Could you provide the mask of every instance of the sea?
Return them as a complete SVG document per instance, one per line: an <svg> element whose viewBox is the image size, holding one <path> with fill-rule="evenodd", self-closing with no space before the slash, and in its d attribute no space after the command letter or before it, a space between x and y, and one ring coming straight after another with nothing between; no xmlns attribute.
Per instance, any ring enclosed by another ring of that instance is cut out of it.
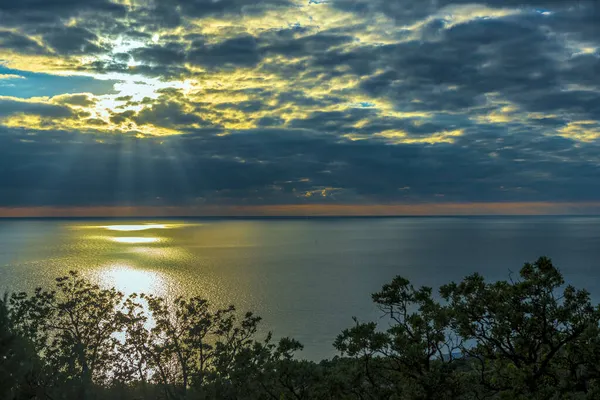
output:
<svg viewBox="0 0 600 400"><path fill-rule="evenodd" d="M125 294L146 292L173 299L178 296L200 296L209 300L214 307L224 307L233 303L240 312L251 311L263 318L260 334L272 331L275 338L293 337L305 345L298 357L315 360L332 357L337 354L332 344L338 334L353 325L353 316L362 321L385 322L370 296L397 275L407 278L416 286L438 287L477 272L491 281L517 277L521 265L547 255L563 273L568 284L589 290L595 302L600 301L600 217L568 216L536 217L424 217L362 218L112 219L0 219L0 293L31 292L38 286L50 288L56 278L74 270L104 287L115 287Z"/></svg>

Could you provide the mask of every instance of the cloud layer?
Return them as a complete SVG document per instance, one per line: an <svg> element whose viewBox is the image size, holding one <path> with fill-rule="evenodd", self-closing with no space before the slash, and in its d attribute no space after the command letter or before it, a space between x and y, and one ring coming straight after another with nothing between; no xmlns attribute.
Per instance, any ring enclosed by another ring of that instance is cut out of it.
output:
<svg viewBox="0 0 600 400"><path fill-rule="evenodd" d="M265 206L537 202L586 203L600 201L600 151L600 6L595 0L571 2L547 0L427 1L341 0L319 1L271 0L259 2L243 0L199 1L29 0L0 2L0 207L196 206L201 205Z"/></svg>

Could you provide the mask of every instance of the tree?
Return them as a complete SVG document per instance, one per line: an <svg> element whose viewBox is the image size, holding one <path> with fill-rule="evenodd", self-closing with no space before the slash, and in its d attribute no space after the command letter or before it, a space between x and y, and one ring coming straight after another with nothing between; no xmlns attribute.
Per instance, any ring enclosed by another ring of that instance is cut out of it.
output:
<svg viewBox="0 0 600 400"><path fill-rule="evenodd" d="M122 324L120 314L117 308L124 295L114 289L102 289L81 277L75 272L70 272L69 276L56 278L57 291L44 291L39 287L30 298L24 293L14 294L10 299L10 316L17 334L32 343L36 353L43 358L46 369L50 371L53 378L64 385L61 396L68 396L67 386L73 391L72 395L82 399L91 398L90 389L92 383L108 383L112 375L111 366L117 358L116 350L118 343L115 333L120 331Z"/></svg>
<svg viewBox="0 0 600 400"><path fill-rule="evenodd" d="M474 399L484 398L517 399L600 399L599 383L600 371L597 361L600 357L600 310L591 304L589 292L564 285L563 276L548 258L542 257L534 263L526 263L521 270L519 279L489 283L479 274L469 276L459 283L451 283L440 288L441 301L433 300L431 288L415 289L408 280L398 276L372 297L390 323L388 329L382 332L375 323L357 323L337 338L335 345L342 353L354 358L355 362L346 369L346 392L359 398L388 399Z"/></svg>
<svg viewBox="0 0 600 400"><path fill-rule="evenodd" d="M386 332L378 331L376 323L360 323L355 320L356 325L352 328L344 331L336 340L335 347L344 354L354 357L362 367L354 380L360 384L359 389L363 392L361 396L379 399L437 399L454 398L462 392L461 375L456 367L455 353L461 343L450 329L453 316L453 310L433 300L431 288L423 287L417 290L405 278L397 277L389 284L384 285L380 292L373 294L373 300L379 306L390 325Z"/></svg>
<svg viewBox="0 0 600 400"><path fill-rule="evenodd" d="M306 365L293 359L293 353L301 348L299 342L284 338L277 344L272 343L271 335L260 341L255 339L260 318L248 312L239 318L234 306L213 310L207 300L195 297L189 299L179 298L170 303L156 295L134 294L123 300L123 295L114 289L102 289L73 272L67 276L56 278L56 291L46 291L39 288L30 296L25 293L13 294L7 304L0 303L0 350L6 363L6 393L25 393L25 387L20 382L12 365L29 365L23 361L35 363L37 375L26 375L36 378L29 398L70 399L130 398L134 395L142 398L191 399L214 399L219 398L252 399L308 398ZM30 343L31 353L23 354L17 350L25 347L21 343Z"/></svg>
<svg viewBox="0 0 600 400"><path fill-rule="evenodd" d="M271 343L270 333L262 342L255 339L260 318L248 312L240 320L233 306L221 309L212 310L208 301L195 297L189 299L177 298L170 305L162 298L150 295L141 295L138 301L135 295L125 301L125 311L123 315L126 335L120 353L128 355L127 364L130 370L123 370L120 376L144 384L148 382L158 385L167 399L186 399L231 398L239 399L280 398L281 392L287 390L293 391L294 384L282 385L273 376L277 367L277 376L282 377L284 361L291 361L294 352L301 348L300 344L290 339L282 339L278 345ZM143 302L149 313L145 315Z"/></svg>
<svg viewBox="0 0 600 400"><path fill-rule="evenodd" d="M0 378L0 398L7 399L16 397L16 393L22 390L21 387L25 380L25 372L22 367L21 362L24 358L22 354L19 354L20 345L18 337L13 333L12 324L9 318L8 311L6 306L7 300L6 296L0 302Z"/></svg>
<svg viewBox="0 0 600 400"><path fill-rule="evenodd" d="M475 274L466 278L459 284L453 283L443 286L440 291L453 311L452 328L471 346L461 345L462 352L472 360L484 394L499 394L502 398L545 399L577 392L588 395L598 375L597 361L600 313L591 303L589 293L569 286L561 290L565 280L548 258L542 257L532 264L527 262L520 272L520 280L486 283L481 275Z"/></svg>

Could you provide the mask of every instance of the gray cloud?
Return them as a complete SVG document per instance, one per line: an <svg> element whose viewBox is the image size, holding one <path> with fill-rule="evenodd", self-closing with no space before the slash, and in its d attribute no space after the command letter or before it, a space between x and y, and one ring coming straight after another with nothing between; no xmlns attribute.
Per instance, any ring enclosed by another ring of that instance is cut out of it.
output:
<svg viewBox="0 0 600 400"><path fill-rule="evenodd" d="M44 103L27 102L4 98L0 98L0 117L5 117L17 114L27 114L38 115L43 117L58 118L66 118L74 116L74 112L69 107L57 105L53 105Z"/></svg>
<svg viewBox="0 0 600 400"><path fill-rule="evenodd" d="M110 0L24 0L20 1L6 0L0 0L0 19L3 25L20 27L33 26L39 26L40 24L57 23L63 18L80 15L84 13L99 14L107 14L113 16L124 16L127 10L124 6L116 3Z"/></svg>
<svg viewBox="0 0 600 400"><path fill-rule="evenodd" d="M27 36L16 33L10 31L0 30L0 47L6 49L10 49L23 54L41 54L48 53L46 49L35 41L28 37Z"/></svg>
<svg viewBox="0 0 600 400"><path fill-rule="evenodd" d="M227 14L244 14L248 15L255 14L259 14L273 7L287 7L295 4L289 0L265 0L257 2L252 0L222 0L218 1L208 0L154 0L154 7L158 13L166 8L176 7L181 10L182 15L197 17L212 16L217 16Z"/></svg>
<svg viewBox="0 0 600 400"><path fill-rule="evenodd" d="M398 24L407 25L426 18L452 6L460 6L477 4L495 8L515 8L527 11L553 11L565 14L581 16L590 13L595 14L598 10L597 0L580 0L574 3L569 1L559 0L481 0L475 2L471 0L406 0L402 2L391 2L384 0L331 0L326 3L334 7L361 15L383 14L394 19ZM592 22L586 18L584 22Z"/></svg>
<svg viewBox="0 0 600 400"><path fill-rule="evenodd" d="M163 145L157 146L154 139L140 140L126 136L107 138L103 136L103 143L98 143L94 135L84 136L68 132L40 132L34 135L18 130L4 130L0 136L0 169L4 190L0 196L0 205L48 205L52 204L81 205L168 204L190 205L200 201L258 204L262 203L357 202L439 201L435 194L444 194L444 201L575 201L600 199L600 191L594 183L600 176L598 145L578 148L572 140L533 134L506 137L498 127L489 127L482 133L478 146L420 145L390 146L378 139L354 142L305 130L264 129L217 136L216 130L202 130L186 135L159 139ZM325 187L339 188L335 198L305 198L302 193ZM488 154L493 151L498 153L493 157Z"/></svg>
<svg viewBox="0 0 600 400"><path fill-rule="evenodd" d="M180 126L189 127L195 124L206 124L203 120L195 114L187 112L180 103L166 100L153 105L152 108L147 108L143 110L136 116L132 119L138 124L144 125L147 124L153 124L166 127L176 127Z"/></svg>
<svg viewBox="0 0 600 400"><path fill-rule="evenodd" d="M344 66L358 76L365 77L360 84L361 89L369 95L393 100L399 110L410 111L450 111L467 110L484 104L486 94L495 93L532 111L552 112L562 112L579 115L583 118L598 119L598 80L594 70L600 59L598 54L575 54L565 46L564 38L547 31L544 15L538 13L534 16L516 16L499 19L480 19L448 28L442 28L434 41L416 40L381 46L362 46L352 50L336 49L315 57L312 61L312 68L327 71L334 67ZM570 90L567 85L580 85L587 90ZM597 42L600 46L600 38L596 37Z"/></svg>
<svg viewBox="0 0 600 400"><path fill-rule="evenodd" d="M168 66L174 64L180 64L184 62L186 56L185 53L185 49L180 44L174 43L173 43L162 46L153 46L134 49L131 54L135 60L149 64L164 65Z"/></svg>
<svg viewBox="0 0 600 400"><path fill-rule="evenodd" d="M193 64L201 65L211 67L225 68L229 66L254 66L260 61L261 57L258 51L257 40L252 36L248 35L234 38L212 45L207 45L201 41L196 41L192 46L187 56L187 61Z"/></svg>
<svg viewBox="0 0 600 400"><path fill-rule="evenodd" d="M96 103L94 99L85 94L76 94L74 95L64 95L57 99L57 102L63 104L80 106L85 107L91 106Z"/></svg>
<svg viewBox="0 0 600 400"><path fill-rule="evenodd" d="M46 44L56 52L60 54L71 55L87 54L92 55L98 53L105 52L109 50L98 43L98 36L92 32L84 28L78 27L43 27L35 30L35 33L40 34L43 38Z"/></svg>

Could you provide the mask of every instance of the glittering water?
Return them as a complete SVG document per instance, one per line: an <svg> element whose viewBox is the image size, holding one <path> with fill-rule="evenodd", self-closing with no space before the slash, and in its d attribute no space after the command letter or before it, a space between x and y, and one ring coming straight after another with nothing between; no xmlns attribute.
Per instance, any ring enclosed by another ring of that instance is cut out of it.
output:
<svg viewBox="0 0 600 400"><path fill-rule="evenodd" d="M477 271L492 279L507 278L509 270L517 271L523 262L545 255L551 256L570 282L590 290L596 299L600 299L600 218L567 217L537 218L427 218L264 220L0 220L0 290L20 291L51 283L54 278L75 269L103 285L114 286L125 293L149 292L165 296L198 295L206 297L219 307L234 303L241 311L252 310L264 318L264 327L274 331L275 336L290 336L299 339L306 347L303 356L314 359L331 356L335 353L331 345L338 332L352 324L351 316L361 319L378 319L378 314L369 296L398 273L421 285L436 286Z"/></svg>

